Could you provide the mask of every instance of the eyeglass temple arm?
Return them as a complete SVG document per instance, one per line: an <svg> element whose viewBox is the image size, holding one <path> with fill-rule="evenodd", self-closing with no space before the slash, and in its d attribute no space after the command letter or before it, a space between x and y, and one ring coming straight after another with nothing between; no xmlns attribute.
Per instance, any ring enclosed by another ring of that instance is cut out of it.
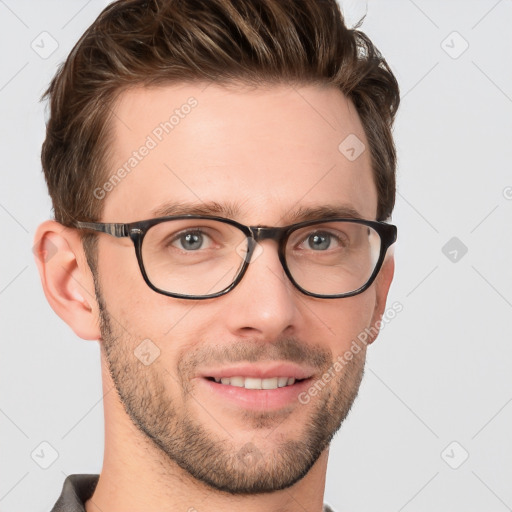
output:
<svg viewBox="0 0 512 512"><path fill-rule="evenodd" d="M112 223L101 223L81 222L79 221L75 223L75 227L82 229L88 229L99 232L102 232L119 238L129 236L126 228L126 224Z"/></svg>

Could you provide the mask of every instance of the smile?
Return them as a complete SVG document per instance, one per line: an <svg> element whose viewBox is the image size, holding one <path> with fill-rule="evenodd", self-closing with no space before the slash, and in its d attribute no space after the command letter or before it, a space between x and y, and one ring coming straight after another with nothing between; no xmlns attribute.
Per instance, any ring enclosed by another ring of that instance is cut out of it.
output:
<svg viewBox="0 0 512 512"><path fill-rule="evenodd" d="M238 387L242 387L246 389L269 390L293 385L297 381L303 380L292 377L282 376L283 377L261 378L237 376L227 377L218 378L210 377L207 379L223 384Z"/></svg>

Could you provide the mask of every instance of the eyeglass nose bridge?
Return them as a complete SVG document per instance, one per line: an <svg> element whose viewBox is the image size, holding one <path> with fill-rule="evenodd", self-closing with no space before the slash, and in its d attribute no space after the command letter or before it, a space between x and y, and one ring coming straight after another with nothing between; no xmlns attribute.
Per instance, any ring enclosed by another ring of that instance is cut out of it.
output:
<svg viewBox="0 0 512 512"><path fill-rule="evenodd" d="M271 239L279 243L280 243L286 230L285 228L275 227L271 227L255 226L253 227L249 227L253 238L256 242L259 242L267 239Z"/></svg>
<svg viewBox="0 0 512 512"><path fill-rule="evenodd" d="M276 227L252 226L247 226L251 235L247 237L248 243L248 249L245 258L247 264L252 261L258 244L262 241L270 239L278 243L278 253L280 253L280 247L282 245L282 241L287 230L286 228ZM283 261L280 254L280 260Z"/></svg>

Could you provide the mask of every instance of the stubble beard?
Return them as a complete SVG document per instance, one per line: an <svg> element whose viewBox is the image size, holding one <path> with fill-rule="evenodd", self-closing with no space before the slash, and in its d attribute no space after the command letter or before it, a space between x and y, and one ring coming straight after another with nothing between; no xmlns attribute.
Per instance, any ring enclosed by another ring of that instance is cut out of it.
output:
<svg viewBox="0 0 512 512"><path fill-rule="evenodd" d="M158 371L158 365L145 366L133 355L138 342L113 324L98 286L96 292L101 317L102 350L121 403L135 426L164 456L172 465L176 464L194 478L211 488L235 495L249 495L273 492L290 487L306 475L326 448L348 414L357 395L364 371L365 355L364 349L344 365L343 369L309 402L309 421L303 423L300 433L292 439L286 437L286 430L279 427L289 414L266 412L241 411L245 423L257 431L267 430L264 447L256 442L234 442L228 428L215 432L195 418L190 406L197 403L193 388L180 372L191 365L178 363L178 377L174 377L166 370ZM287 339L274 346L283 351L300 349L295 339ZM166 382L173 388L181 389L184 406L178 406L166 387ZM325 352L316 354L327 370L330 365ZM198 404L204 409L208 409L207 404ZM212 426L217 424L212 418ZM214 411L211 417L217 416Z"/></svg>

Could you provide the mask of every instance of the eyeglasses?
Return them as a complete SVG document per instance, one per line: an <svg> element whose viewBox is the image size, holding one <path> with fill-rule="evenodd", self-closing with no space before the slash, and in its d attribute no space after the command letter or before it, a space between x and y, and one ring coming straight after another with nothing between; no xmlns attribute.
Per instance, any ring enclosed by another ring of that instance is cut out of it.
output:
<svg viewBox="0 0 512 512"><path fill-rule="evenodd" d="M307 221L283 227L246 226L228 218L197 215L184 215L158 218L125 224L77 222L74 227L108 234L117 237L129 237L133 241L140 270L145 281L154 291L171 297L196 300L217 297L228 293L241 281L252 259L256 258L262 249L258 242L268 239L277 241L279 258L287 276L296 288L306 295L319 298L342 298L356 295L366 290L374 281L382 265L387 249L397 240L397 227L384 222L355 219L337 218Z"/></svg>

